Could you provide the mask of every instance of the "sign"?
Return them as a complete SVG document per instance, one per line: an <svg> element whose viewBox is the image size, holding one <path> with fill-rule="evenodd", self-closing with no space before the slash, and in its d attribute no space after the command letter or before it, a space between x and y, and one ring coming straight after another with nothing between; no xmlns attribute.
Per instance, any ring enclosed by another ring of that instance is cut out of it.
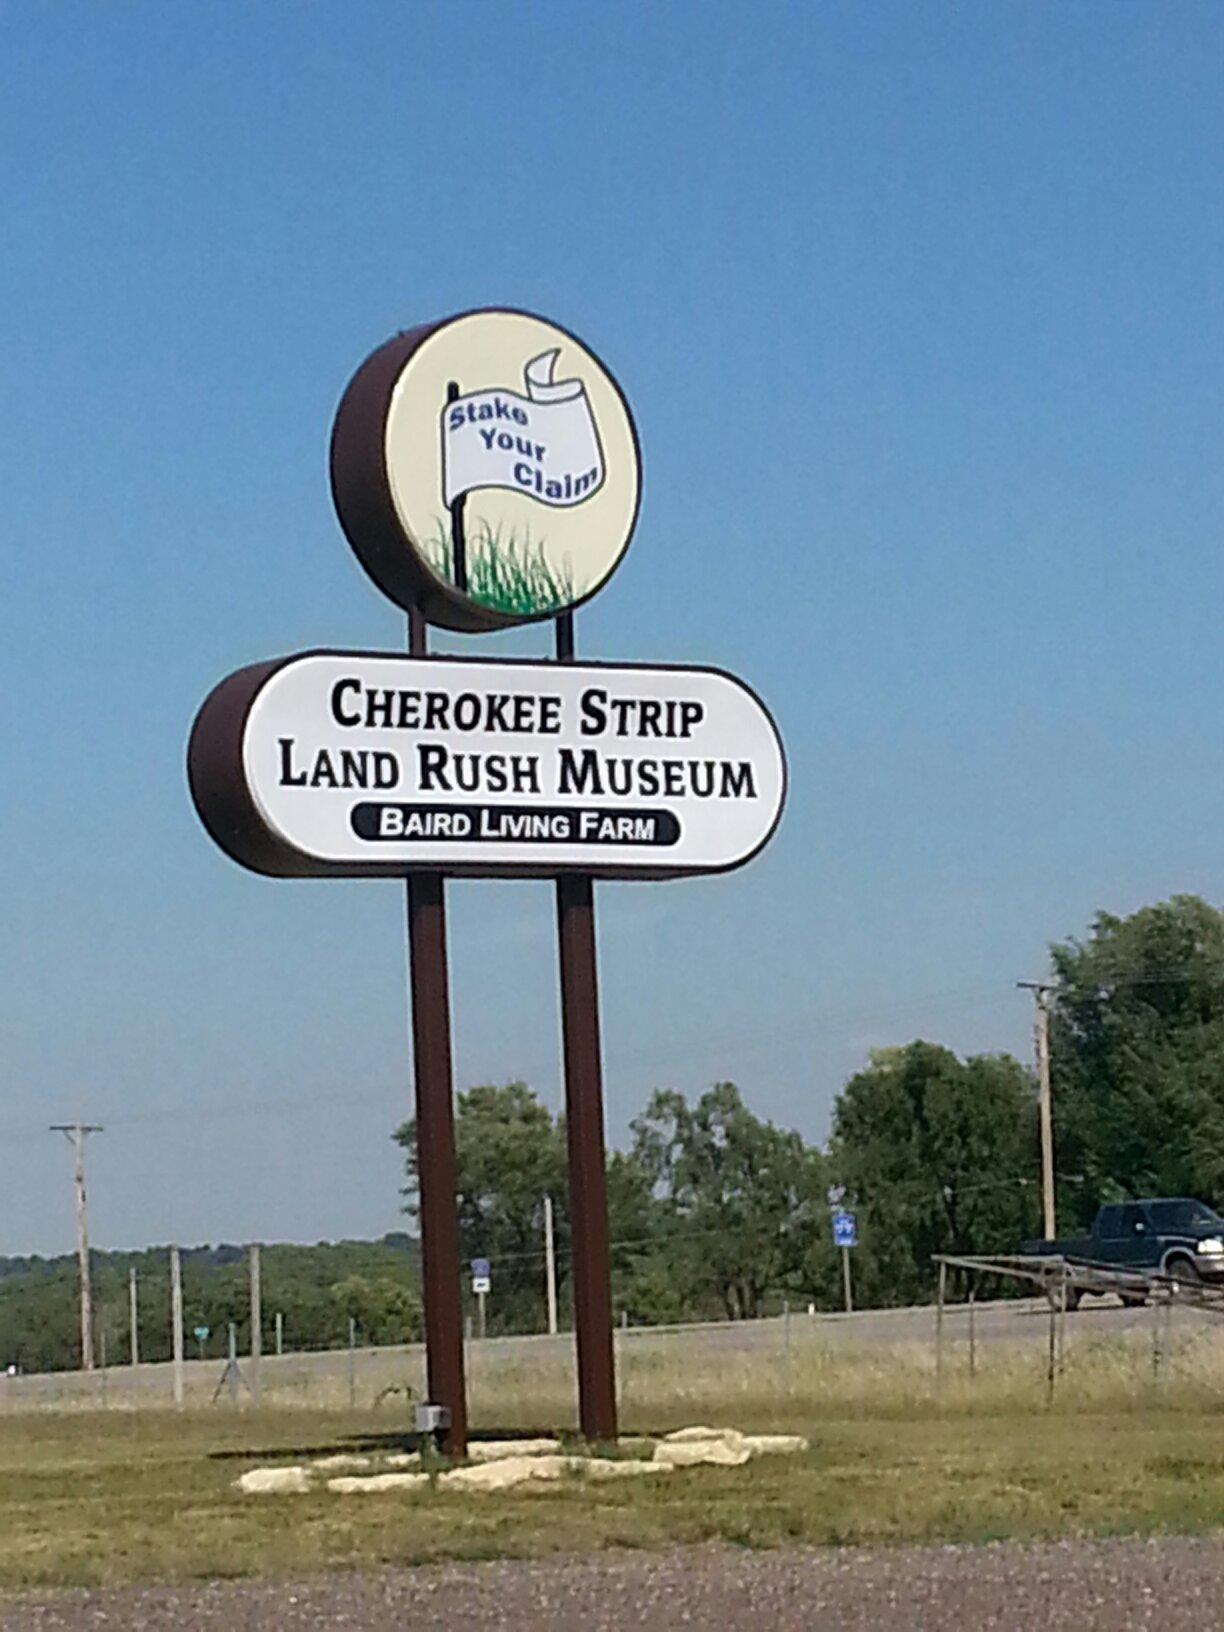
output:
<svg viewBox="0 0 1224 1632"><path fill-rule="evenodd" d="M833 1213L833 1234L835 1247L844 1248L853 1248L857 1247L856 1220L854 1213L843 1210Z"/></svg>
<svg viewBox="0 0 1224 1632"><path fill-rule="evenodd" d="M710 668L442 659L335 651L307 653L240 670L215 689L196 718L188 753L189 780L199 814L215 841L238 862L273 876L398 876L423 868L470 876L554 876L571 870L602 877L650 878L717 872L740 866L758 852L776 828L785 798L786 768L777 728L756 696L737 679Z"/></svg>
<svg viewBox="0 0 1224 1632"><path fill-rule="evenodd" d="M627 400L600 360L569 332L538 316L506 309L484 309L415 328L384 344L357 372L342 398L333 430L331 457L332 490L342 527L362 564L384 593L403 607L419 606L427 620L451 629L476 632L552 617L587 600L606 582L624 554L636 521L640 495L640 455Z"/></svg>
<svg viewBox="0 0 1224 1632"><path fill-rule="evenodd" d="M198 1343L202 1344L207 1340L210 1335L210 1327L204 1325L195 1327L193 1334Z"/></svg>
<svg viewBox="0 0 1224 1632"><path fill-rule="evenodd" d="M448 1455L466 1453L466 1408L457 1251L444 881L449 876L555 879L567 1104L583 1108L570 1127L570 1200L603 1193L602 1086L592 878L657 879L730 870L750 860L774 834L786 798L787 770L777 728L754 692L724 671L699 667L575 663L572 612L606 583L626 553L640 509L641 475L637 433L623 392L598 357L567 330L531 313L490 307L401 332L365 360L344 392L331 430L332 499L349 544L376 585L409 614L411 656L324 649L243 667L216 686L195 718L188 750L188 778L198 814L215 842L240 864L273 877L407 877L417 1124L435 1130L418 1171L429 1383L438 1398L420 1408ZM580 1430L589 1441L618 1437L606 1229L593 1224L573 1241ZM428 658L424 622L474 634L553 619L558 662ZM488 1260L471 1263L483 1337Z"/></svg>

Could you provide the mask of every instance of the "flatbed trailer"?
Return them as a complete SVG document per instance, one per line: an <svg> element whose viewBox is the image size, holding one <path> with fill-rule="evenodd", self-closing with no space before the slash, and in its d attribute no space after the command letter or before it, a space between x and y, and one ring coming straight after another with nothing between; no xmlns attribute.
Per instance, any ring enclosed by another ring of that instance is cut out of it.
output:
<svg viewBox="0 0 1224 1632"><path fill-rule="evenodd" d="M1176 1275L1104 1264L1066 1254L1030 1255L968 1256L935 1254L935 1263L979 1276L992 1275L1030 1285L1049 1300L1053 1309L1075 1310L1084 1296L1114 1294L1128 1307L1138 1307L1151 1301L1175 1300L1224 1315L1224 1287L1200 1281L1194 1283Z"/></svg>

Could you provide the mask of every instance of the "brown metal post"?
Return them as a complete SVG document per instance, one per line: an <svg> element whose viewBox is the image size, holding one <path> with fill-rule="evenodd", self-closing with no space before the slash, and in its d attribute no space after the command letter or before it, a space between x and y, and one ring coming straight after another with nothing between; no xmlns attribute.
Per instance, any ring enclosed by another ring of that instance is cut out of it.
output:
<svg viewBox="0 0 1224 1632"><path fill-rule="evenodd" d="M450 1427L440 1439L444 1454L461 1457L467 1450L467 1418L462 1331L459 1242L444 884L440 874L422 872L409 875L406 886L410 963L410 981L416 1089L417 1151L428 1400L450 1410ZM412 655L426 655L425 620L414 610L409 617L409 650Z"/></svg>
<svg viewBox="0 0 1224 1632"><path fill-rule="evenodd" d="M581 1433L588 1441L616 1441L618 1432L609 1259L603 1102L593 884L589 875L565 875L557 879L556 888L565 1082L574 1301ZM568 612L556 620L556 656L560 663L574 660L573 617Z"/></svg>

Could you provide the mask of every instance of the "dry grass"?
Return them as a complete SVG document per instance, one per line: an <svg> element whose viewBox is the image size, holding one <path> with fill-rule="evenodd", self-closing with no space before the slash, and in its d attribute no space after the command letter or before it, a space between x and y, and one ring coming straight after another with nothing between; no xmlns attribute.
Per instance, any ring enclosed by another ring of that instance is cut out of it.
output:
<svg viewBox="0 0 1224 1632"><path fill-rule="evenodd" d="M981 1345L977 1376L969 1377L964 1342L949 1346L938 1391L930 1345L848 1347L795 1335L790 1350L699 1346L683 1336L627 1345L621 1367L625 1432L653 1432L696 1420L804 1432L813 1446L807 1455L758 1461L741 1470L702 1469L639 1485L547 1488L506 1496L240 1497L231 1483L246 1466L392 1440L408 1422L403 1399L370 1409L132 1411L7 1414L0 1422L0 1584L11 1586L300 1572L316 1568L720 1540L750 1545L957 1540L1131 1531L1193 1531L1218 1525L1224 1503L1224 1328L1175 1330L1154 1379L1149 1333L1106 1341L1075 1335L1050 1407L1040 1342ZM475 1357L471 1390L474 1424L480 1432L555 1429L573 1423L568 1347L544 1342L497 1357L492 1345Z"/></svg>

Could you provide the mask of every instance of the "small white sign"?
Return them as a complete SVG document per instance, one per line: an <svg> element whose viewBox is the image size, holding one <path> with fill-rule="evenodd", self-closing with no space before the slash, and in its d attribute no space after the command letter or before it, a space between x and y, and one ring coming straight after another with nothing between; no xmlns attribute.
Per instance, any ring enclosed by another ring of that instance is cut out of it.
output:
<svg viewBox="0 0 1224 1632"><path fill-rule="evenodd" d="M472 1279L472 1288L473 1294L478 1296L489 1294L491 1290L491 1279L487 1276L474 1276Z"/></svg>

